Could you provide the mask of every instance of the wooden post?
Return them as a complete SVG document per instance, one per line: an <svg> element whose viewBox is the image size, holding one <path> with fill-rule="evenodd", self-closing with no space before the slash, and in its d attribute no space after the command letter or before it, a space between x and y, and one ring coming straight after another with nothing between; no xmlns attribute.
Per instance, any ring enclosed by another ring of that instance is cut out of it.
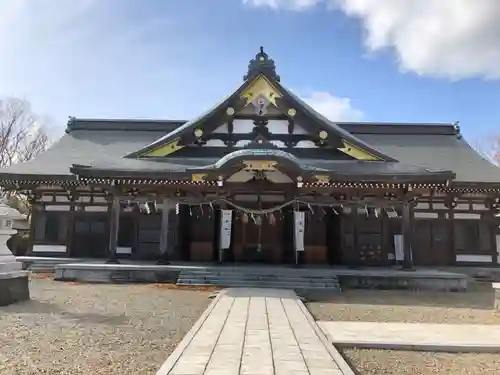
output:
<svg viewBox="0 0 500 375"><path fill-rule="evenodd" d="M160 258L157 263L158 264L167 265L170 263L169 258L168 248L169 224L170 202L168 198L163 198L162 205L162 217L160 235L160 241L159 245L160 253Z"/></svg>
<svg viewBox="0 0 500 375"><path fill-rule="evenodd" d="M403 247L403 252L404 256L403 263L403 270L409 270L413 269L412 248L412 226L413 222L412 217L412 203L405 197L403 201L402 212L402 225Z"/></svg>
<svg viewBox="0 0 500 375"><path fill-rule="evenodd" d="M107 263L116 264L120 263L117 258L117 245L119 225L120 211L120 196L116 192L113 193L112 202L110 213L110 226L108 250L108 255L109 257Z"/></svg>

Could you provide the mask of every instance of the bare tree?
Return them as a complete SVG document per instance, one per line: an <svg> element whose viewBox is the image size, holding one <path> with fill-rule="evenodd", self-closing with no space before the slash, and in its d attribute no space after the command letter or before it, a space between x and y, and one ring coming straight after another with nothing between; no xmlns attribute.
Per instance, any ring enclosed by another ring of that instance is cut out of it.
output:
<svg viewBox="0 0 500 375"><path fill-rule="evenodd" d="M27 100L11 97L0 100L0 168L8 167L14 164L21 163L31 160L48 147L49 143L48 132L43 120L32 112L31 105ZM26 214L30 215L30 207L25 197L15 192L9 192L3 195L7 202L6 203Z"/></svg>
<svg viewBox="0 0 500 375"><path fill-rule="evenodd" d="M475 143L475 149L482 155L491 162L496 165L500 167L500 133L499 135L495 135L483 138Z"/></svg>

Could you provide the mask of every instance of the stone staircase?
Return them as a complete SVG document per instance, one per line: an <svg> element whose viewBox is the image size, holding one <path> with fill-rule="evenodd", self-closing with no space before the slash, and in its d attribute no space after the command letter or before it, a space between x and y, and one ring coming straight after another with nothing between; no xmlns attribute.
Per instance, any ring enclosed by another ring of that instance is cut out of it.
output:
<svg viewBox="0 0 500 375"><path fill-rule="evenodd" d="M212 268L203 268L199 269L191 268L183 269L180 273L177 281L177 285L184 286L208 286L231 287L262 288L289 289L297 291L341 291L338 279L334 273L323 270L288 268L278 268L224 267L214 267Z"/></svg>

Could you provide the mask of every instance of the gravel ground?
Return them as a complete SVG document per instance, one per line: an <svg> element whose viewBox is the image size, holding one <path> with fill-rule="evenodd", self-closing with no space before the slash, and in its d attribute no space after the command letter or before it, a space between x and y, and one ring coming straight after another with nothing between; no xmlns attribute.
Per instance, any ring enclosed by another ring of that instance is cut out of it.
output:
<svg viewBox="0 0 500 375"><path fill-rule="evenodd" d="M343 355L354 368L359 375L399 375L403 374L420 375L498 375L500 372L500 355L494 354L479 354L465 353L457 354L401 351L373 350L343 349Z"/></svg>
<svg viewBox="0 0 500 375"><path fill-rule="evenodd" d="M330 301L309 303L308 308L317 320L388 322L470 324L500 324L500 312L492 309L493 299L491 284L476 284L466 293L419 292L358 290L348 290L334 297ZM399 374L426 375L443 374L448 375L487 375L500 374L500 354L440 353L347 348L342 350L345 357L352 365L359 375L394 375Z"/></svg>
<svg viewBox="0 0 500 375"><path fill-rule="evenodd" d="M154 374L209 304L209 292L177 290L159 285L86 285L56 282L46 279L33 279L30 286L32 301L0 308L0 375L65 374L78 375L130 374L139 375Z"/></svg>
<svg viewBox="0 0 500 375"><path fill-rule="evenodd" d="M463 324L500 324L500 311L493 310L493 292L490 284L477 284L472 286L470 291L462 293L390 291L366 290L348 290L333 297L327 302L316 302L308 303L308 308L317 320L356 321L379 322L438 323Z"/></svg>

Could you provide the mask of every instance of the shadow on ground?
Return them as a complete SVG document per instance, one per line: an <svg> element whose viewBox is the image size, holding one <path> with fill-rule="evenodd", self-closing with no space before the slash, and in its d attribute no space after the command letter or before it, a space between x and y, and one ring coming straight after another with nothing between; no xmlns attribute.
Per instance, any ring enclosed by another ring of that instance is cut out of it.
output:
<svg viewBox="0 0 500 375"><path fill-rule="evenodd" d="M91 312L80 312L72 311L69 309L62 308L57 304L46 301L42 301L34 299L31 300L3 307L0 307L0 313L22 315L41 315L57 315L63 319L73 321L77 323L109 324L114 326L119 325L124 325L128 324L129 320L128 316L123 315L103 314Z"/></svg>

